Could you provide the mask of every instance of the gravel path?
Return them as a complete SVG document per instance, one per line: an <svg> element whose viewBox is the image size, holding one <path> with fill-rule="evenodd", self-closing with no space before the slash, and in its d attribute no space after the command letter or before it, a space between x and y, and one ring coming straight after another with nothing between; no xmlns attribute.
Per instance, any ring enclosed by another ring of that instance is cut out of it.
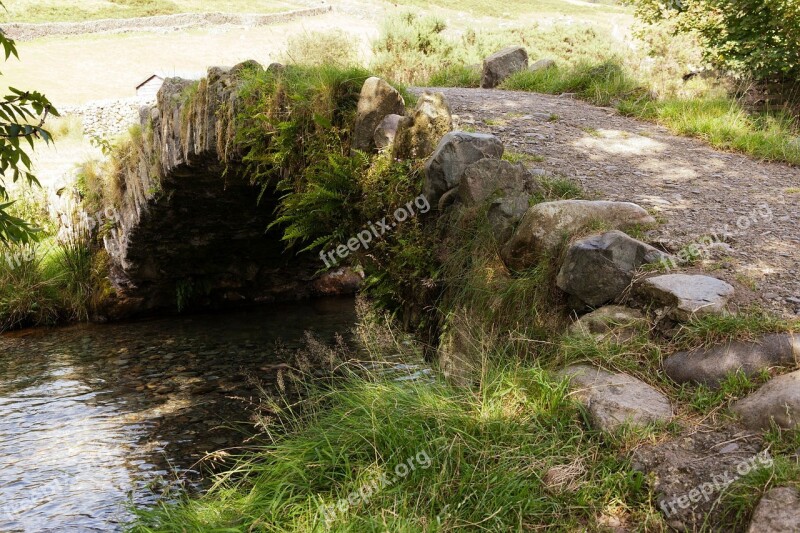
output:
<svg viewBox="0 0 800 533"><path fill-rule="evenodd" d="M651 242L673 252L694 245L704 258L688 270L701 268L736 285L740 305L760 300L768 308L790 316L800 314L800 168L782 164L760 162L743 155L718 151L699 140L671 135L665 128L618 115L614 109L598 107L570 98L532 93L493 90L449 89L428 89L440 91L448 98L459 128L494 133L512 150L543 157L543 161L528 165L577 181L588 192L601 198L636 202L654 213L663 224L647 236Z"/></svg>

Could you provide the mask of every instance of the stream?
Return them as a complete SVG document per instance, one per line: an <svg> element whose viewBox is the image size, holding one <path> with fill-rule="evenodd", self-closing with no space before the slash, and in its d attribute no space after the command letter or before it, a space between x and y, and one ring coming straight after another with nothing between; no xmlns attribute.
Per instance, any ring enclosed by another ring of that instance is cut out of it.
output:
<svg viewBox="0 0 800 533"><path fill-rule="evenodd" d="M355 321L354 301L349 297L277 305L234 313L170 317L104 325L91 324L52 329L35 329L0 336L0 532L74 531L118 531L132 518L131 507L153 505L159 500L202 487L209 461L197 464L209 452L239 448L255 430L250 416L260 397L259 387L274 388L275 368L285 354L279 343L289 349L300 346L306 330L327 343L337 332L347 336Z"/></svg>

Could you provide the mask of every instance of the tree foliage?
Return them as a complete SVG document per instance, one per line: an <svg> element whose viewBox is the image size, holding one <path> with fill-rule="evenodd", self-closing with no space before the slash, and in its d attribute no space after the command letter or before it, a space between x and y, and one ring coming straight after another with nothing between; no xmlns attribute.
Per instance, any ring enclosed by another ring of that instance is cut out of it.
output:
<svg viewBox="0 0 800 533"><path fill-rule="evenodd" d="M31 163L27 150L33 149L36 141L52 142L52 137L43 126L48 116L58 116L58 112L46 97L36 91L23 91L9 86L8 94L0 98L0 243L30 243L34 238L38 229L29 223L9 213L8 209L14 203L9 201L9 196L6 184L9 179L13 182L21 180L33 185L38 185L38 181L32 172ZM15 42L0 31L0 41L6 61L13 56L18 59L18 55Z"/></svg>
<svg viewBox="0 0 800 533"><path fill-rule="evenodd" d="M668 19L674 20L676 32L697 32L703 44L705 58L715 67L747 75L759 81L794 81L800 77L800 2L796 0L627 0L636 6L637 15L646 22L653 23Z"/></svg>

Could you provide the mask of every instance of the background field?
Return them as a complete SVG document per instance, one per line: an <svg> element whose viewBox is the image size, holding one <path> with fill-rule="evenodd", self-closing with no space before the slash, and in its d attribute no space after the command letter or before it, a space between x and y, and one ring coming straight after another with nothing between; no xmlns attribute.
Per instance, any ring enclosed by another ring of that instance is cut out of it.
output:
<svg viewBox="0 0 800 533"><path fill-rule="evenodd" d="M181 13L224 12L268 13L298 8L298 3L275 0L96 0L6 0L6 12L0 12L0 22L47 22L76 21L109 18L124 18Z"/></svg>

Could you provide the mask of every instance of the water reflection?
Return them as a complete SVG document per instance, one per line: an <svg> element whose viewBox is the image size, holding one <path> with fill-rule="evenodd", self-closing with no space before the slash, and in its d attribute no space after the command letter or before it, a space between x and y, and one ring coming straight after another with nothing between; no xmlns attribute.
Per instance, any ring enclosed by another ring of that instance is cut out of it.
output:
<svg viewBox="0 0 800 533"><path fill-rule="evenodd" d="M335 299L279 306L232 314L169 318L114 325L86 325L54 330L38 330L0 337L0 531L105 531L119 529L129 517L128 505L153 503L178 471L182 480L197 481L196 462L207 452L239 445L248 430L248 405L258 397L252 378L269 384L274 375L270 368L280 360L274 346L279 339L290 345L297 344L307 329L328 340L335 332L346 333L355 320L352 299Z"/></svg>

